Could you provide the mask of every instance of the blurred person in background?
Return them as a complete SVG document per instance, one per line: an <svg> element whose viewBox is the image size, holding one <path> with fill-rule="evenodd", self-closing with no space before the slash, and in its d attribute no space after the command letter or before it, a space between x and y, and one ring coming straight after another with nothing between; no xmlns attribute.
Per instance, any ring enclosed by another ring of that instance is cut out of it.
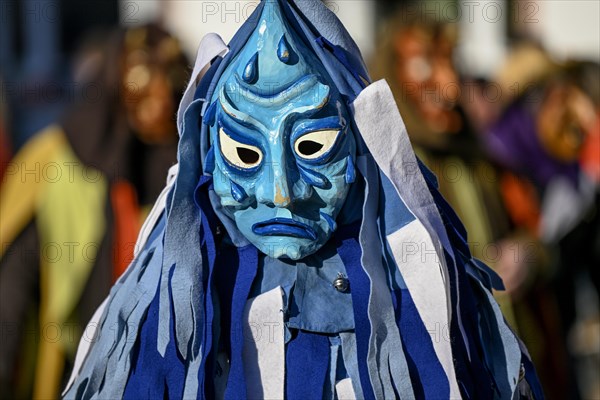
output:
<svg viewBox="0 0 600 400"><path fill-rule="evenodd" d="M401 8L386 24L380 35L380 47L370 69L374 79L385 78L394 92L398 105L417 155L437 176L440 191L456 211L469 233L469 241L473 254L494 268L499 264L513 262L516 243L511 237L512 231L499 195L495 170L488 162L481 148L479 138L461 103L464 89L452 59L457 37L456 26L439 22L421 15L407 13ZM495 293L507 318L512 319L511 307L507 297L500 293Z"/></svg>
<svg viewBox="0 0 600 400"><path fill-rule="evenodd" d="M142 221L164 186L166 170L176 162L177 132L175 121L176 108L188 76L188 62L175 38L158 26L152 24L134 28L93 35L85 42L75 59L74 75L76 92L74 103L57 123L39 132L18 151L9 165L0 189L0 204L2 248L0 254L0 321L6 332L0 344L0 384L2 398L57 398L68 377L82 329L133 257L134 245Z"/></svg>
<svg viewBox="0 0 600 400"><path fill-rule="evenodd" d="M577 66L579 73L578 81L581 82L580 86L584 88L592 101L594 106L596 115L595 120L583 141L580 158L580 162L583 173L591 180L596 187L600 185L600 64L595 62L579 62Z"/></svg>
<svg viewBox="0 0 600 400"><path fill-rule="evenodd" d="M594 326L597 331L597 301L600 284L600 226L598 173L600 148L598 141L599 117L598 88L600 82L597 65L573 62L558 66L542 49L533 45L523 44L516 47L498 74L497 81L503 87L518 88L508 100L500 118L485 136L488 153L503 170L502 190L513 223L536 235L550 253L549 264L542 283L526 303L530 306L528 315L521 315L538 321L541 331L533 336L551 337L556 345L546 349L540 348L539 354L553 354L552 358L543 357L544 362L538 363L541 376L545 368L555 368L553 384L556 388L549 394L558 398L578 398L580 394L575 380L576 368L572 354L562 354L568 347L568 339L578 315L587 311L596 314ZM587 279L595 290L596 305L582 302L587 310L578 309L576 305L581 278ZM588 336L588 344L578 343L576 347L586 347L597 355L600 338L596 332ZM513 293L525 293L526 278L513 279ZM511 276L527 276L527 271L508 271ZM531 332L520 331L526 341ZM567 366L568 373L556 373ZM529 345L530 351L535 352L535 345ZM598 386L598 377L592 380ZM558 327L555 333L550 327ZM597 387L594 395L599 395Z"/></svg>
<svg viewBox="0 0 600 400"><path fill-rule="evenodd" d="M524 331L524 340L532 355L543 383L550 396L563 397L567 383L561 377L567 374L564 367L566 355L560 339L558 321L522 317L532 311L530 296L537 299L537 291L548 294L548 286L537 289L539 276L545 269L547 253L535 233L511 218L509 206L502 195L503 173L486 154L485 133L500 115L502 104L500 95L492 101L485 91L491 82L480 79L463 80L453 62L453 53L457 39L456 27L451 24L400 11L390 19L382 31L379 50L371 68L374 78L387 78L394 93L417 155L437 175L440 191L456 211L470 234L468 238L473 254L493 267L503 278L507 291L495 293L505 315L515 330ZM543 301L547 315L558 315L555 303Z"/></svg>

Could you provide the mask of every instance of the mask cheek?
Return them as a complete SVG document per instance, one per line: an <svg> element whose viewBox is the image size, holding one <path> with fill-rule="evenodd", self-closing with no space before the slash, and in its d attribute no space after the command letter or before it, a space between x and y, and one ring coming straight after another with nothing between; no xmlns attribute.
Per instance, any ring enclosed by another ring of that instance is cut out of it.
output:
<svg viewBox="0 0 600 400"><path fill-rule="evenodd" d="M253 201L255 181L252 177L242 177L232 176L228 171L228 167L222 164L222 160L218 159L216 165L213 175L213 185L215 193L220 197L222 206L228 211L233 212L234 210L245 209L249 207Z"/></svg>
<svg viewBox="0 0 600 400"><path fill-rule="evenodd" d="M231 182L229 178L224 174L219 166L216 166L213 173L213 189L220 199L222 206L226 208L235 205L235 202L232 197L230 191Z"/></svg>
<svg viewBox="0 0 600 400"><path fill-rule="evenodd" d="M341 210L348 192L345 183L342 187L338 187L336 191L329 191L317 190L317 193L325 203L325 206L320 210L321 218L320 224L321 224L325 233L332 233L336 227L335 221Z"/></svg>
<svg viewBox="0 0 600 400"><path fill-rule="evenodd" d="M233 215L237 227L244 236L249 240L253 242L256 240L255 236L252 232L251 227L255 221L256 217L252 211L247 209L243 209L241 210L236 210Z"/></svg>
<svg viewBox="0 0 600 400"><path fill-rule="evenodd" d="M320 172L325 175L332 185L329 189L314 189L317 194L326 205L319 212L324 213L335 221L345 201L348 194L350 185L346 183L344 170L345 171L346 164L345 160L342 160L329 166ZM324 231L331 233L331 222L326 224ZM327 222L326 217L322 217L325 221L321 222Z"/></svg>
<svg viewBox="0 0 600 400"><path fill-rule="evenodd" d="M323 199L325 201L333 207L339 206L341 207L348 192L349 186L345 179L345 172L347 163L345 158L329 165L321 171L318 171L327 177L332 186L327 189L316 189Z"/></svg>

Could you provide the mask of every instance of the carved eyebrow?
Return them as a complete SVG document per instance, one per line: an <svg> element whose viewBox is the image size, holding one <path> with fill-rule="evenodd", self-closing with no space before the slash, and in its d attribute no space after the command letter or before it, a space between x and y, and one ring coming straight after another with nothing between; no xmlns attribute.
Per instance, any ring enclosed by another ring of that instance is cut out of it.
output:
<svg viewBox="0 0 600 400"><path fill-rule="evenodd" d="M240 98L261 107L283 109L295 105L295 113L302 114L313 113L321 109L329 102L330 96L330 90L329 86L321 83L316 75L313 74L304 76L289 86L275 94L270 94L252 89L246 84L236 74L236 83L223 85L219 94L219 100L225 112L231 117L242 123L258 123L258 126L265 127L260 122L235 107L229 99L233 96ZM304 96L301 102L292 102L292 99Z"/></svg>
<svg viewBox="0 0 600 400"><path fill-rule="evenodd" d="M320 82L317 76L313 74L305 75L300 78L288 86L275 93L271 93L266 89L261 90L246 84L236 73L235 77L239 90L239 94L247 100L258 104L262 106L279 107L284 106L292 100L305 94L312 94L307 105L310 110L319 109L326 105L329 100L329 86ZM230 87L235 90L235 86Z"/></svg>
<svg viewBox="0 0 600 400"><path fill-rule="evenodd" d="M219 93L219 102L224 112L233 119L243 125L249 126L248 125L257 127L264 132L269 132L265 125L253 117L235 108L231 103L225 92L225 84Z"/></svg>
<svg viewBox="0 0 600 400"><path fill-rule="evenodd" d="M345 121L339 116L333 116L325 118L314 120L308 120L300 122L293 130L290 139L292 142L307 133L323 130L337 130L342 131L346 128Z"/></svg>

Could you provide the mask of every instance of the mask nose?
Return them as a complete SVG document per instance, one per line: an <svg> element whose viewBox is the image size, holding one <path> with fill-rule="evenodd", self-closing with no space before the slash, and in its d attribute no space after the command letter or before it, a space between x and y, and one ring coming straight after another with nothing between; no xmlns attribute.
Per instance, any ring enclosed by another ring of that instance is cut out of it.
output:
<svg viewBox="0 0 600 400"><path fill-rule="evenodd" d="M282 167L283 163L272 164L270 173L265 173L262 179L257 182L256 194L258 202L263 204L272 205L276 207L283 208L288 207L292 201L291 196L292 194L290 190L291 186L288 181L288 177L286 169Z"/></svg>
<svg viewBox="0 0 600 400"><path fill-rule="evenodd" d="M273 161L269 164L269 168L263 172L262 176L256 183L256 198L258 203L274 206L278 208L292 208L294 203L308 199L313 195L312 187L303 180L300 176L295 157L286 153L284 149L272 152Z"/></svg>
<svg viewBox="0 0 600 400"><path fill-rule="evenodd" d="M289 206L291 203L291 195L288 184L286 174L283 174L275 177L274 184L274 189L273 204L277 207L281 207L281 208Z"/></svg>

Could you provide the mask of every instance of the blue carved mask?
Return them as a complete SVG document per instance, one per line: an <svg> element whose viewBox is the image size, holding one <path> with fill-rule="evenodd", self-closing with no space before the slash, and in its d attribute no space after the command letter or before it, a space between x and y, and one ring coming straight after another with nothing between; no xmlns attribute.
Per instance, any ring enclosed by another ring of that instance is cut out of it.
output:
<svg viewBox="0 0 600 400"><path fill-rule="evenodd" d="M220 198L225 213L234 220L239 231L262 252L273 257L285 257L296 260L313 253L326 243L336 229L336 219L345 202L355 177L354 161L356 150L355 140L348 122L349 114L340 95L321 62L283 18L278 7L266 5L258 26L241 51L226 69L219 80L205 116L210 125L211 147L207 156L206 170L213 173L214 190Z"/></svg>

